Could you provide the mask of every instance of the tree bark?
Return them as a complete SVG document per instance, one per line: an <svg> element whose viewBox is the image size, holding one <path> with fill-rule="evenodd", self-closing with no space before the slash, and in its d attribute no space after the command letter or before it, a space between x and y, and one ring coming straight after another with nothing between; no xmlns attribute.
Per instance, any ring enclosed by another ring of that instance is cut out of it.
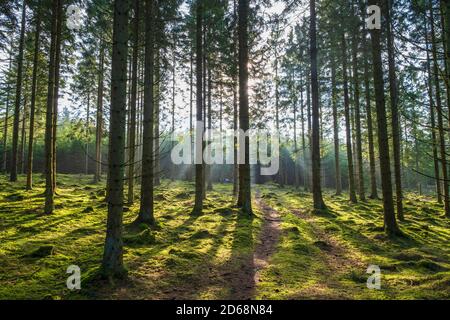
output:
<svg viewBox="0 0 450 320"><path fill-rule="evenodd" d="M339 133L340 128L339 124L337 104L337 97L336 74L336 69L334 55L331 58L331 71L332 93L332 103L333 125L334 151L335 157L335 183L336 195L341 195L342 191L341 175L340 164L340 156Z"/></svg>
<svg viewBox="0 0 450 320"><path fill-rule="evenodd" d="M155 33L154 0L145 0L146 19L145 22L145 52L144 99L143 139L142 173L141 186L141 198L139 214L136 222L151 225L155 225L154 212L154 124L154 51Z"/></svg>
<svg viewBox="0 0 450 320"><path fill-rule="evenodd" d="M19 127L20 117L20 110L22 94L23 68L24 43L25 41L26 14L26 2L27 1L23 0L22 7L21 27L19 43L17 63L16 93L15 101L14 116L13 128L12 149L11 169L10 176L10 182L17 182L18 158Z"/></svg>
<svg viewBox="0 0 450 320"><path fill-rule="evenodd" d="M439 71L437 51L436 44L436 38L434 25L433 18L433 7L431 0L429 2L429 13L430 11L429 22L431 27L432 45L433 69L435 92L437 115L439 134L441 164L444 193L444 199L445 215L450 218L450 197L449 192L447 160L445 139L445 135L443 119L443 109L441 97L441 91L439 79Z"/></svg>
<svg viewBox="0 0 450 320"><path fill-rule="evenodd" d="M361 124L360 97L359 79L358 72L358 38L355 33L353 37L352 46L353 77L354 91L355 120L356 150L356 155L358 166L358 191L360 200L364 202L365 198L364 168L362 152L362 141Z"/></svg>
<svg viewBox="0 0 450 320"><path fill-rule="evenodd" d="M377 119L380 166L382 186L384 214L384 227L387 234L392 235L398 234L399 230L396 222L392 191L391 171L390 166L389 143L388 137L384 89L384 85L382 65L381 46L381 29L372 29L370 32L371 36L374 85L375 90ZM381 8L382 7L381 0L369 0L369 5L377 5Z"/></svg>
<svg viewBox="0 0 450 320"><path fill-rule="evenodd" d="M437 199L438 203L442 203L442 195L440 175L439 169L438 146L436 131L435 106L433 95L433 85L430 58L430 50L428 36L428 22L426 18L426 11L424 24L425 28L425 36L427 59L426 68L427 66L427 84L429 100L430 116L431 128L432 144L433 160L435 177L436 185L436 189Z"/></svg>
<svg viewBox="0 0 450 320"><path fill-rule="evenodd" d="M100 49L99 66L100 68L98 76L98 91L97 98L96 125L96 161L94 179L94 183L99 183L101 179L102 171L102 146L103 124L103 107L104 85L104 43L100 43Z"/></svg>
<svg viewBox="0 0 450 320"><path fill-rule="evenodd" d="M342 37L342 69L343 75L344 97L344 109L346 130L346 147L347 151L348 173L349 195L351 203L357 203L356 193L355 188L354 173L353 158L352 146L351 125L350 114L349 91L348 86L347 63L347 51L345 35L343 32Z"/></svg>
<svg viewBox="0 0 450 320"><path fill-rule="evenodd" d="M396 72L394 44L394 38L391 31L392 26L391 15L391 7L392 3L391 0L386 0L386 7L387 41L388 54L389 72L390 101L391 107L392 133L393 143L394 165L395 174L396 196L397 216L399 220L404 220L403 207L403 201L401 167L401 126L399 121L398 102L398 94Z"/></svg>
<svg viewBox="0 0 450 320"><path fill-rule="evenodd" d="M248 26L249 4L249 0L239 0L238 5L238 12L239 20L238 27L239 49L239 126L242 131L247 132L249 128L249 109L248 86L248 63L249 59L248 38ZM250 161L249 138L246 135L244 144L245 163L239 163L239 197L238 204L240 205L243 214L252 215L251 190Z"/></svg>
<svg viewBox="0 0 450 320"><path fill-rule="evenodd" d="M204 0L197 0L196 9L196 115L197 125L195 141L195 202L192 214L195 215L201 215L203 208L203 173L204 169L203 162L203 153L204 147L203 134L204 130L203 113L203 43L202 39L203 29L203 12Z"/></svg>
<svg viewBox="0 0 450 320"><path fill-rule="evenodd" d="M321 164L320 146L319 97L317 61L316 27L316 0L310 0L310 48L311 70L311 82L312 104L312 182L313 202L315 210L323 210L327 209L322 197L321 182L321 172L320 168Z"/></svg>
<svg viewBox="0 0 450 320"><path fill-rule="evenodd" d="M110 124L110 140L108 176L108 211L106 236L102 266L102 270L104 275L110 278L115 277L121 277L125 275L126 271L123 265L123 243L122 234L124 197L123 193L124 189L125 135L126 111L127 64L128 52L128 18L130 7L128 0L114 0L114 7L113 34L113 40L111 82L111 101Z"/></svg>
<svg viewBox="0 0 450 320"><path fill-rule="evenodd" d="M365 48L364 69L364 79L366 107L367 123L368 144L369 154L370 180L370 199L378 199L377 183L376 176L376 170L375 155L374 144L373 121L372 113L371 96L371 92L369 74L369 65L368 61L369 57L369 48L368 50L369 43L366 42L366 36L367 32L364 27L363 46Z"/></svg>
<svg viewBox="0 0 450 320"><path fill-rule="evenodd" d="M138 68L139 37L140 11L140 0L134 0L134 11L133 34L133 45L132 68L131 98L130 109L130 119L129 124L130 128L129 133L129 144L128 149L129 153L128 180L128 188L127 201L130 205L134 203L134 192L135 170L135 162L136 128L136 116L137 94Z"/></svg>
<svg viewBox="0 0 450 320"><path fill-rule="evenodd" d="M35 111L36 107L36 103L37 81L38 83L37 75L39 60L40 35L41 29L41 21L40 12L38 11L35 18L36 20L36 26L34 44L33 63L32 86L31 99L30 112L29 135L27 165L27 177L26 190L32 190L33 186L33 158L34 136Z"/></svg>
<svg viewBox="0 0 450 320"><path fill-rule="evenodd" d="M58 24L61 8L61 0L53 0L52 13L51 36L50 50L49 65L48 86L47 96L46 115L45 140L45 178L46 182L45 189L45 201L44 214L52 214L54 209L54 162L54 150L53 146L54 132L53 126L54 126L54 111L55 98L56 88L57 67L56 54L58 42Z"/></svg>

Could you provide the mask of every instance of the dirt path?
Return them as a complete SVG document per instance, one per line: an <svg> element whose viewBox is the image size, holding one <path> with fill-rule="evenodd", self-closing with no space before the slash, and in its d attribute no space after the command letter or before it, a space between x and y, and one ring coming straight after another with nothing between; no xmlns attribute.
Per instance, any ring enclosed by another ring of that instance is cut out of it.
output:
<svg viewBox="0 0 450 320"><path fill-rule="evenodd" d="M231 286L231 292L230 299L245 300L254 299L257 285L260 281L261 271L268 266L271 255L275 253L277 244L279 240L281 232L280 226L281 222L280 214L275 210L263 202L258 192L256 192L256 203L258 207L263 213L263 222L257 243L255 245L253 253L241 259L239 269L225 276Z"/></svg>

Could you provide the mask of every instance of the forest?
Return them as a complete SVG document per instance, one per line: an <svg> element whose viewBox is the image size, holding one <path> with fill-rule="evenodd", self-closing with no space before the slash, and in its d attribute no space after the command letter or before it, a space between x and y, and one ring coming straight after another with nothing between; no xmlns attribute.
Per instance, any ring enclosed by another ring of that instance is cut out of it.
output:
<svg viewBox="0 0 450 320"><path fill-rule="evenodd" d="M450 0L0 0L0 300L398 300L450 300Z"/></svg>

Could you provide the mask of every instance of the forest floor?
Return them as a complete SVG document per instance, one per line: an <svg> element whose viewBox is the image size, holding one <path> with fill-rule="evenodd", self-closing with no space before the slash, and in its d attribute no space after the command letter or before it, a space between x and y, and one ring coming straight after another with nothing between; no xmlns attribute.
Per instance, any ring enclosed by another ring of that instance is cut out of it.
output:
<svg viewBox="0 0 450 320"><path fill-rule="evenodd" d="M346 195L334 196L332 192L325 192L325 199L330 211L316 215L311 211L312 201L310 194L292 188L279 188L272 184L254 186L254 217L241 216L235 207L230 185L214 185L214 191L208 193L203 215L196 217L189 215L193 204L193 183L164 181L155 193L157 228L132 225L138 211L138 203L126 208L124 215L125 262L129 272L127 278L113 283L98 279L97 275L102 256L105 233L107 207L104 201L104 185L94 185L88 176L59 175L55 214L48 216L42 215L43 201L43 180L36 174L36 185L33 191L24 191L24 176L15 184L8 183L5 177L0 177L0 299L450 299L450 220L443 217L443 208L430 198L411 193L406 195L405 208L406 221L399 223L405 236L393 239L387 238L382 231L382 202L377 199L350 205ZM67 268L71 265L79 265L82 273L82 290L70 291L66 288ZM369 290L366 285L369 276L366 272L369 265L378 265L381 269L381 290Z"/></svg>

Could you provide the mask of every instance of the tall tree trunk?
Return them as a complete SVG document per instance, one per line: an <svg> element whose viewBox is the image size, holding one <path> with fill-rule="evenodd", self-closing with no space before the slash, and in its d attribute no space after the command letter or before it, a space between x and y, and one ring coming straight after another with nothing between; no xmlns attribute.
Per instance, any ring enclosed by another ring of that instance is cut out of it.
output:
<svg viewBox="0 0 450 320"><path fill-rule="evenodd" d="M441 182L439 168L438 148L438 144L436 132L435 106L433 95L433 85L430 58L430 50L428 36L428 22L426 17L427 15L425 10L425 19L424 23L425 29L425 39L426 45L427 61L426 65L427 69L427 84L429 100L430 116L431 127L432 145L434 168L436 187L437 199L438 203L442 203L442 197Z"/></svg>
<svg viewBox="0 0 450 320"><path fill-rule="evenodd" d="M202 39L203 29L203 12L204 0L197 0L196 7L196 115L197 125L195 141L195 202L192 214L194 215L198 215L202 214L203 206L203 162L203 153L204 147L203 134L204 130L203 113L203 43Z"/></svg>
<svg viewBox="0 0 450 320"><path fill-rule="evenodd" d="M141 198L139 214L136 222L143 223L150 225L154 225L155 221L154 216L154 178L153 174L154 170L154 51L155 33L154 0L145 0L146 9L145 32L145 52L144 99L143 141L142 171L141 190Z"/></svg>
<svg viewBox="0 0 450 320"><path fill-rule="evenodd" d="M20 117L20 110L22 94L23 68L24 43L25 41L26 14L26 2L27 1L23 0L22 7L21 29L20 34L18 53L17 64L16 92L15 103L14 116L13 129L12 152L11 166L10 179L11 182L17 182L18 158L19 127Z"/></svg>
<svg viewBox="0 0 450 320"><path fill-rule="evenodd" d="M50 50L49 65L48 86L47 96L46 115L45 142L45 177L46 181L45 190L45 201L44 214L52 214L54 209L54 169L54 151L53 147L54 131L53 127L54 125L54 112L55 97L56 89L55 91L57 73L56 71L57 67L56 54L58 42L58 24L61 8L61 0L53 0L52 13L51 36Z"/></svg>
<svg viewBox="0 0 450 320"><path fill-rule="evenodd" d="M294 182L295 188L298 188L300 183L299 178L298 148L297 129L297 120L298 112L297 107L298 109L297 102L297 95L296 91L297 87L295 85L295 70L292 75L292 80L291 78L292 83L293 97L293 111L294 133Z"/></svg>
<svg viewBox="0 0 450 320"><path fill-rule="evenodd" d="M367 123L368 147L369 151L370 183L370 199L378 199L377 183L376 176L376 171L375 154L374 143L373 122L372 113L371 96L371 92L369 74L369 61L368 63L369 55L369 43L366 42L366 34L368 33L364 27L363 45L365 54L364 61L364 79L366 107Z"/></svg>
<svg viewBox="0 0 450 320"><path fill-rule="evenodd" d="M343 32L342 37L342 70L343 74L344 96L344 108L346 132L346 145L347 151L348 173L349 195L351 202L356 203L357 201L355 187L354 175L353 158L352 146L351 125L350 114L349 91L348 86L347 63L347 51L345 35Z"/></svg>
<svg viewBox="0 0 450 320"><path fill-rule="evenodd" d="M154 97L155 95L155 103L154 107L155 111L155 123L154 127L155 131L154 139L155 143L154 147L155 151L155 161L154 180L155 186L160 186L161 166L161 159L160 152L161 148L160 137L160 119L161 97L161 73L160 50L159 45L160 47L159 40L156 44L157 48L155 56L155 82L154 86L155 90ZM158 39L158 33L155 37Z"/></svg>
<svg viewBox="0 0 450 320"><path fill-rule="evenodd" d="M235 68L232 82L233 90L233 129L235 133L236 133L239 127L238 120L238 70L239 69ZM234 154L233 177L233 194L235 197L238 196L239 190L239 170L237 150L237 146L238 142L236 134L235 135L234 134L233 150ZM238 61L238 22L237 5L236 0L233 1L235 27L233 32L234 44L233 42L234 50L233 54L234 63L237 67Z"/></svg>
<svg viewBox="0 0 450 320"><path fill-rule="evenodd" d="M306 87L307 103L307 133L308 143L306 156L305 161L305 178L307 182L305 186L305 191L310 190L311 184L311 179L312 175L310 174L311 164L312 141L312 134L311 111L311 83L310 78L311 78L310 74L311 72L309 68L307 79Z"/></svg>
<svg viewBox="0 0 450 320"><path fill-rule="evenodd" d="M34 43L33 64L32 85L31 100L30 111L29 134L28 148L27 167L27 177L26 190L32 190L33 186L33 158L34 136L34 128L35 118L36 104L37 82L38 81L37 76L39 60L40 35L41 29L41 21L40 12L38 11L35 18L36 20L36 26Z"/></svg>
<svg viewBox="0 0 450 320"><path fill-rule="evenodd" d="M399 220L404 220L403 207L403 203L401 167L401 126L399 121L398 102L398 94L396 74L395 54L394 47L394 38L391 31L392 25L391 17L392 1L390 0L386 0L386 14L387 34L386 32L387 40L389 71L389 76L390 96L392 128L393 143L394 165L395 174L396 196L397 216Z"/></svg>
<svg viewBox="0 0 450 320"><path fill-rule="evenodd" d="M315 210L322 210L327 209L322 197L321 182L321 171L320 169L321 165L320 142L319 105L319 95L318 78L317 55L316 32L316 0L310 0L310 48L311 70L311 81L312 103L312 181L313 203Z"/></svg>
<svg viewBox="0 0 450 320"><path fill-rule="evenodd" d="M134 10L133 33L133 45L132 68L131 98L130 111L130 119L129 124L130 128L129 133L129 144L128 149L129 153L128 180L128 189L127 200L128 204L134 204L134 192L135 170L135 162L136 128L136 116L137 94L138 68L139 37L140 11L140 0L134 0Z"/></svg>
<svg viewBox="0 0 450 320"><path fill-rule="evenodd" d="M194 57L193 47L191 44L190 57L190 87L189 91L190 95L189 112L190 110L189 116L190 114L189 123L189 131L191 150L191 159L193 159L194 138L193 125L193 94L194 96L193 86L194 70L193 66L194 62L193 63ZM189 176L188 180L191 181L193 180L194 172L193 173L194 166L191 167L189 171Z"/></svg>
<svg viewBox="0 0 450 320"><path fill-rule="evenodd" d="M113 43L111 81L111 102L110 125L110 140L108 178L108 207L107 228L102 267L103 274L108 277L122 277L126 272L123 263L123 247L122 230L123 226L124 184L125 141L126 113L127 60L128 56L128 18L130 7L128 0L114 0L114 7L113 34Z"/></svg>
<svg viewBox="0 0 450 320"><path fill-rule="evenodd" d="M444 193L444 199L445 215L450 218L450 200L448 178L448 172L446 156L446 152L445 135L443 119L443 108L441 98L441 90L439 80L439 71L437 51L436 44L437 43L434 26L433 17L433 8L432 1L430 0L429 3L430 20L429 21L431 27L432 45L433 69L434 80L436 100L437 116L439 133L440 151L442 174Z"/></svg>
<svg viewBox="0 0 450 320"><path fill-rule="evenodd" d="M172 51L172 105L171 119L172 125L172 135L176 135L175 134L175 120L176 98L176 42L177 44L175 35L174 37L174 41ZM176 174L175 169L176 169L174 164L170 162L170 178L175 181L175 176ZM174 140L173 139L171 142L171 149L172 151L175 146Z"/></svg>
<svg viewBox="0 0 450 320"><path fill-rule="evenodd" d="M249 128L249 110L248 87L248 63L249 59L248 52L248 24L249 4L249 0L239 0L238 5L238 10L239 20L238 27L239 49L239 127L243 132L247 132ZM243 214L252 214L251 191L250 160L249 139L246 135L244 145L244 154L245 162L239 164L239 194L238 205L240 205Z"/></svg>
<svg viewBox="0 0 450 320"><path fill-rule="evenodd" d="M301 75L300 86L300 101L301 107L300 111L301 123L302 147L303 165L302 163L303 183L304 190L307 190L308 181L307 180L307 149L305 135L305 117L304 113L305 104L304 106L303 87L303 75Z"/></svg>
<svg viewBox="0 0 450 320"><path fill-rule="evenodd" d="M26 130L26 125L28 114L28 110L27 106L28 102L27 99L27 95L24 95L23 106L23 110L21 124L21 128L20 143L18 153L18 172L21 174L25 173L24 172L24 166L25 152ZM25 89L27 86L27 81L25 81L24 86ZM26 70L28 69L27 67Z"/></svg>
<svg viewBox="0 0 450 320"><path fill-rule="evenodd" d="M90 92L88 92L87 100L86 125L86 135L85 154L85 175L88 175L89 173L89 147L90 129L89 130L90 123L90 101L91 95L90 97Z"/></svg>
<svg viewBox="0 0 450 320"><path fill-rule="evenodd" d="M7 140L8 134L9 121L10 99L10 86L9 82L8 82L6 90L7 90L6 95L6 106L5 117L3 135L3 158L2 169L5 174L7 171L7 148L8 138ZM12 48L11 49L10 53L9 62L8 73L10 73L12 69ZM11 38L14 39L13 35ZM12 43L11 42L11 47L12 47Z"/></svg>
<svg viewBox="0 0 450 320"><path fill-rule="evenodd" d="M212 128L212 71L212 67L209 55L208 58L208 86L207 99L208 125L208 129L211 130ZM212 165L207 165L206 167L207 181L207 190L212 192L213 188L211 174L212 169ZM212 137L208 137L209 140Z"/></svg>
<svg viewBox="0 0 450 320"><path fill-rule="evenodd" d="M331 71L332 93L332 102L333 124L334 151L335 157L335 183L336 195L341 195L342 191L341 175L340 164L340 156L339 133L339 129L340 131L337 106L337 97L336 74L336 70L335 59L333 55L331 62Z"/></svg>
<svg viewBox="0 0 450 320"><path fill-rule="evenodd" d="M53 158L52 167L53 165L52 174L52 182L53 192L56 193L56 187L57 163L56 159L57 155L56 151L57 131L58 104L59 97L60 75L61 54L62 36L63 5L63 0L60 0L58 8L57 29L56 47L55 56L55 82L53 98L53 125L52 146Z"/></svg>
<svg viewBox="0 0 450 320"><path fill-rule="evenodd" d="M383 198L384 214L384 227L386 232L390 235L394 235L400 232L399 231L396 220L393 200L389 148L389 144L387 126L387 120L385 103L381 48L381 29L373 29L370 32L371 36L374 86L375 90L378 132L378 139L381 177ZM369 0L369 5L378 5L381 9L383 0Z"/></svg>
<svg viewBox="0 0 450 320"><path fill-rule="evenodd" d="M94 183L98 183L101 179L102 169L102 146L103 124L103 107L104 85L104 46L103 41L100 45L100 49L99 66L100 68L98 78L98 89L97 100L96 123L96 157L95 155L96 162L94 178Z"/></svg>
<svg viewBox="0 0 450 320"><path fill-rule="evenodd" d="M355 119L356 151L356 155L358 166L358 191L360 200L364 201L365 199L364 167L362 152L362 142L361 123L360 100L359 102L360 96L359 80L358 71L358 42L359 40L355 32L353 37L352 46L353 77L354 91Z"/></svg>

